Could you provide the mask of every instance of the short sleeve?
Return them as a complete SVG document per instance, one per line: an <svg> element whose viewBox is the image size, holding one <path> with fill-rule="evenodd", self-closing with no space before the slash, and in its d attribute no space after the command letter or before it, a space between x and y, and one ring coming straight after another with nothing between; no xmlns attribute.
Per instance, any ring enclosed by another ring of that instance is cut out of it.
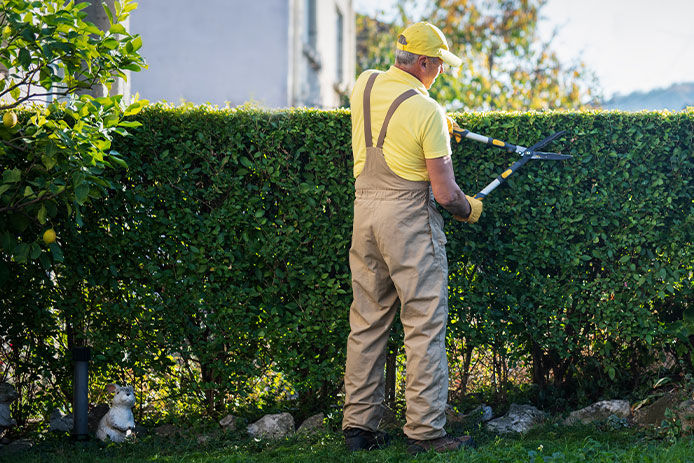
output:
<svg viewBox="0 0 694 463"><path fill-rule="evenodd" d="M447 156L452 153L450 145L450 136L448 131L445 112L440 105L432 101L433 105L430 115L424 120L422 135L422 150L426 159L432 159Z"/></svg>

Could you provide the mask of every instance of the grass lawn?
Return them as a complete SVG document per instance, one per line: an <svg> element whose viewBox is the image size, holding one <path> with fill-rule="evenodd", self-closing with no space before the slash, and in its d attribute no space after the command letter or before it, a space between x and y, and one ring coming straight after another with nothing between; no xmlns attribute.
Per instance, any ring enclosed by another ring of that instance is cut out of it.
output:
<svg viewBox="0 0 694 463"><path fill-rule="evenodd" d="M409 461L499 463L592 462L694 462L694 437L683 437L673 443L655 438L653 434L630 429L606 430L590 426L569 428L547 425L522 436L500 437L481 431L473 435L478 443L478 449L440 455L430 453L412 457L407 454L404 439L396 437L394 444L383 450L350 454L345 451L341 433L332 432L306 437L295 437L272 443L249 440L241 434L224 434L217 431L197 434L212 435L205 443L199 443L197 436L170 438L151 436L140 437L135 443L103 445L95 441L80 443L71 442L67 436L51 436L35 444L30 450L9 454L0 452L0 461L18 463L79 463L88 462L111 463L150 462L228 463L237 462L392 462Z"/></svg>

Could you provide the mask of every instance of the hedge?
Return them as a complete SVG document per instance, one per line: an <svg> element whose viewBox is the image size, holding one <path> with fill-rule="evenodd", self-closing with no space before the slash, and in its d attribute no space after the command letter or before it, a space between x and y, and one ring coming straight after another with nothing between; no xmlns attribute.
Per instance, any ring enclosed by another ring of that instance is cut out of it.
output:
<svg viewBox="0 0 694 463"><path fill-rule="evenodd" d="M152 106L136 117L143 125L130 137L113 141L130 168L105 172L117 187L82 211L80 225L63 214L53 222L62 251L48 270L38 262L19 264L0 253L0 264L10 269L0 291L3 362L0 377L22 386L24 416L70 400L69 345L92 345L92 395L110 380L134 383L141 397L141 411L167 406L177 411L203 408L211 414L247 407L270 409L279 401L292 398L306 412L340 402L351 291L347 257L351 236L353 186L349 112L302 109L272 112L245 107L233 109ZM694 112L671 113L573 112L455 114L461 127L526 146L561 128L569 133L550 147L575 156L569 161L532 161L485 200L483 218L475 225L457 223L445 212L450 278L449 354L455 370L474 349L490 349L501 363L523 364L529 369L528 382L557 386L576 401L613 395L635 387L660 355L672 355L691 371L688 323L694 292L692 271L694 226L692 178L694 134ZM457 180L466 193L475 193L512 162L514 155L467 141L453 147ZM9 153L0 160L2 171L21 163L21 153Z"/></svg>

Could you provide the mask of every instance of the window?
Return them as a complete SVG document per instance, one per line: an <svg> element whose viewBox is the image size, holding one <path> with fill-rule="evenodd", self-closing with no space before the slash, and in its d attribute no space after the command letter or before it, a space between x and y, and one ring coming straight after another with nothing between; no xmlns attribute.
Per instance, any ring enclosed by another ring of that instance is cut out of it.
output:
<svg viewBox="0 0 694 463"><path fill-rule="evenodd" d="M338 7L337 12L337 22L336 26L337 38L336 42L337 42L336 64L337 64L336 70L337 82L342 82L344 78L344 69L343 65L344 57L344 35L343 31L344 27L344 21L343 16L341 12Z"/></svg>
<svg viewBox="0 0 694 463"><path fill-rule="evenodd" d="M321 60L317 50L317 14L316 10L317 4L317 0L306 0L305 4L306 8L305 15L305 31L303 48L303 52L306 57L311 68L316 72L320 70L322 66Z"/></svg>
<svg viewBox="0 0 694 463"><path fill-rule="evenodd" d="M311 48L316 49L317 39L317 27L316 4L316 0L306 0L306 42Z"/></svg>

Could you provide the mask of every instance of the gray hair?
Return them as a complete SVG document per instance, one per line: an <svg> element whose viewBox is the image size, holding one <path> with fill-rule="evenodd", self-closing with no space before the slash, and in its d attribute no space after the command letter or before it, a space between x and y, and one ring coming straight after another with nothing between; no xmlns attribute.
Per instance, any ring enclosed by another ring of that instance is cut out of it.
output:
<svg viewBox="0 0 694 463"><path fill-rule="evenodd" d="M429 60L435 60L440 65L442 61L440 58L421 55L405 51L400 49L396 49L395 54L395 64L406 66L413 64L420 56L425 56Z"/></svg>
<svg viewBox="0 0 694 463"><path fill-rule="evenodd" d="M407 66L413 64L417 59L419 55L400 49L395 49L395 63L401 65Z"/></svg>

